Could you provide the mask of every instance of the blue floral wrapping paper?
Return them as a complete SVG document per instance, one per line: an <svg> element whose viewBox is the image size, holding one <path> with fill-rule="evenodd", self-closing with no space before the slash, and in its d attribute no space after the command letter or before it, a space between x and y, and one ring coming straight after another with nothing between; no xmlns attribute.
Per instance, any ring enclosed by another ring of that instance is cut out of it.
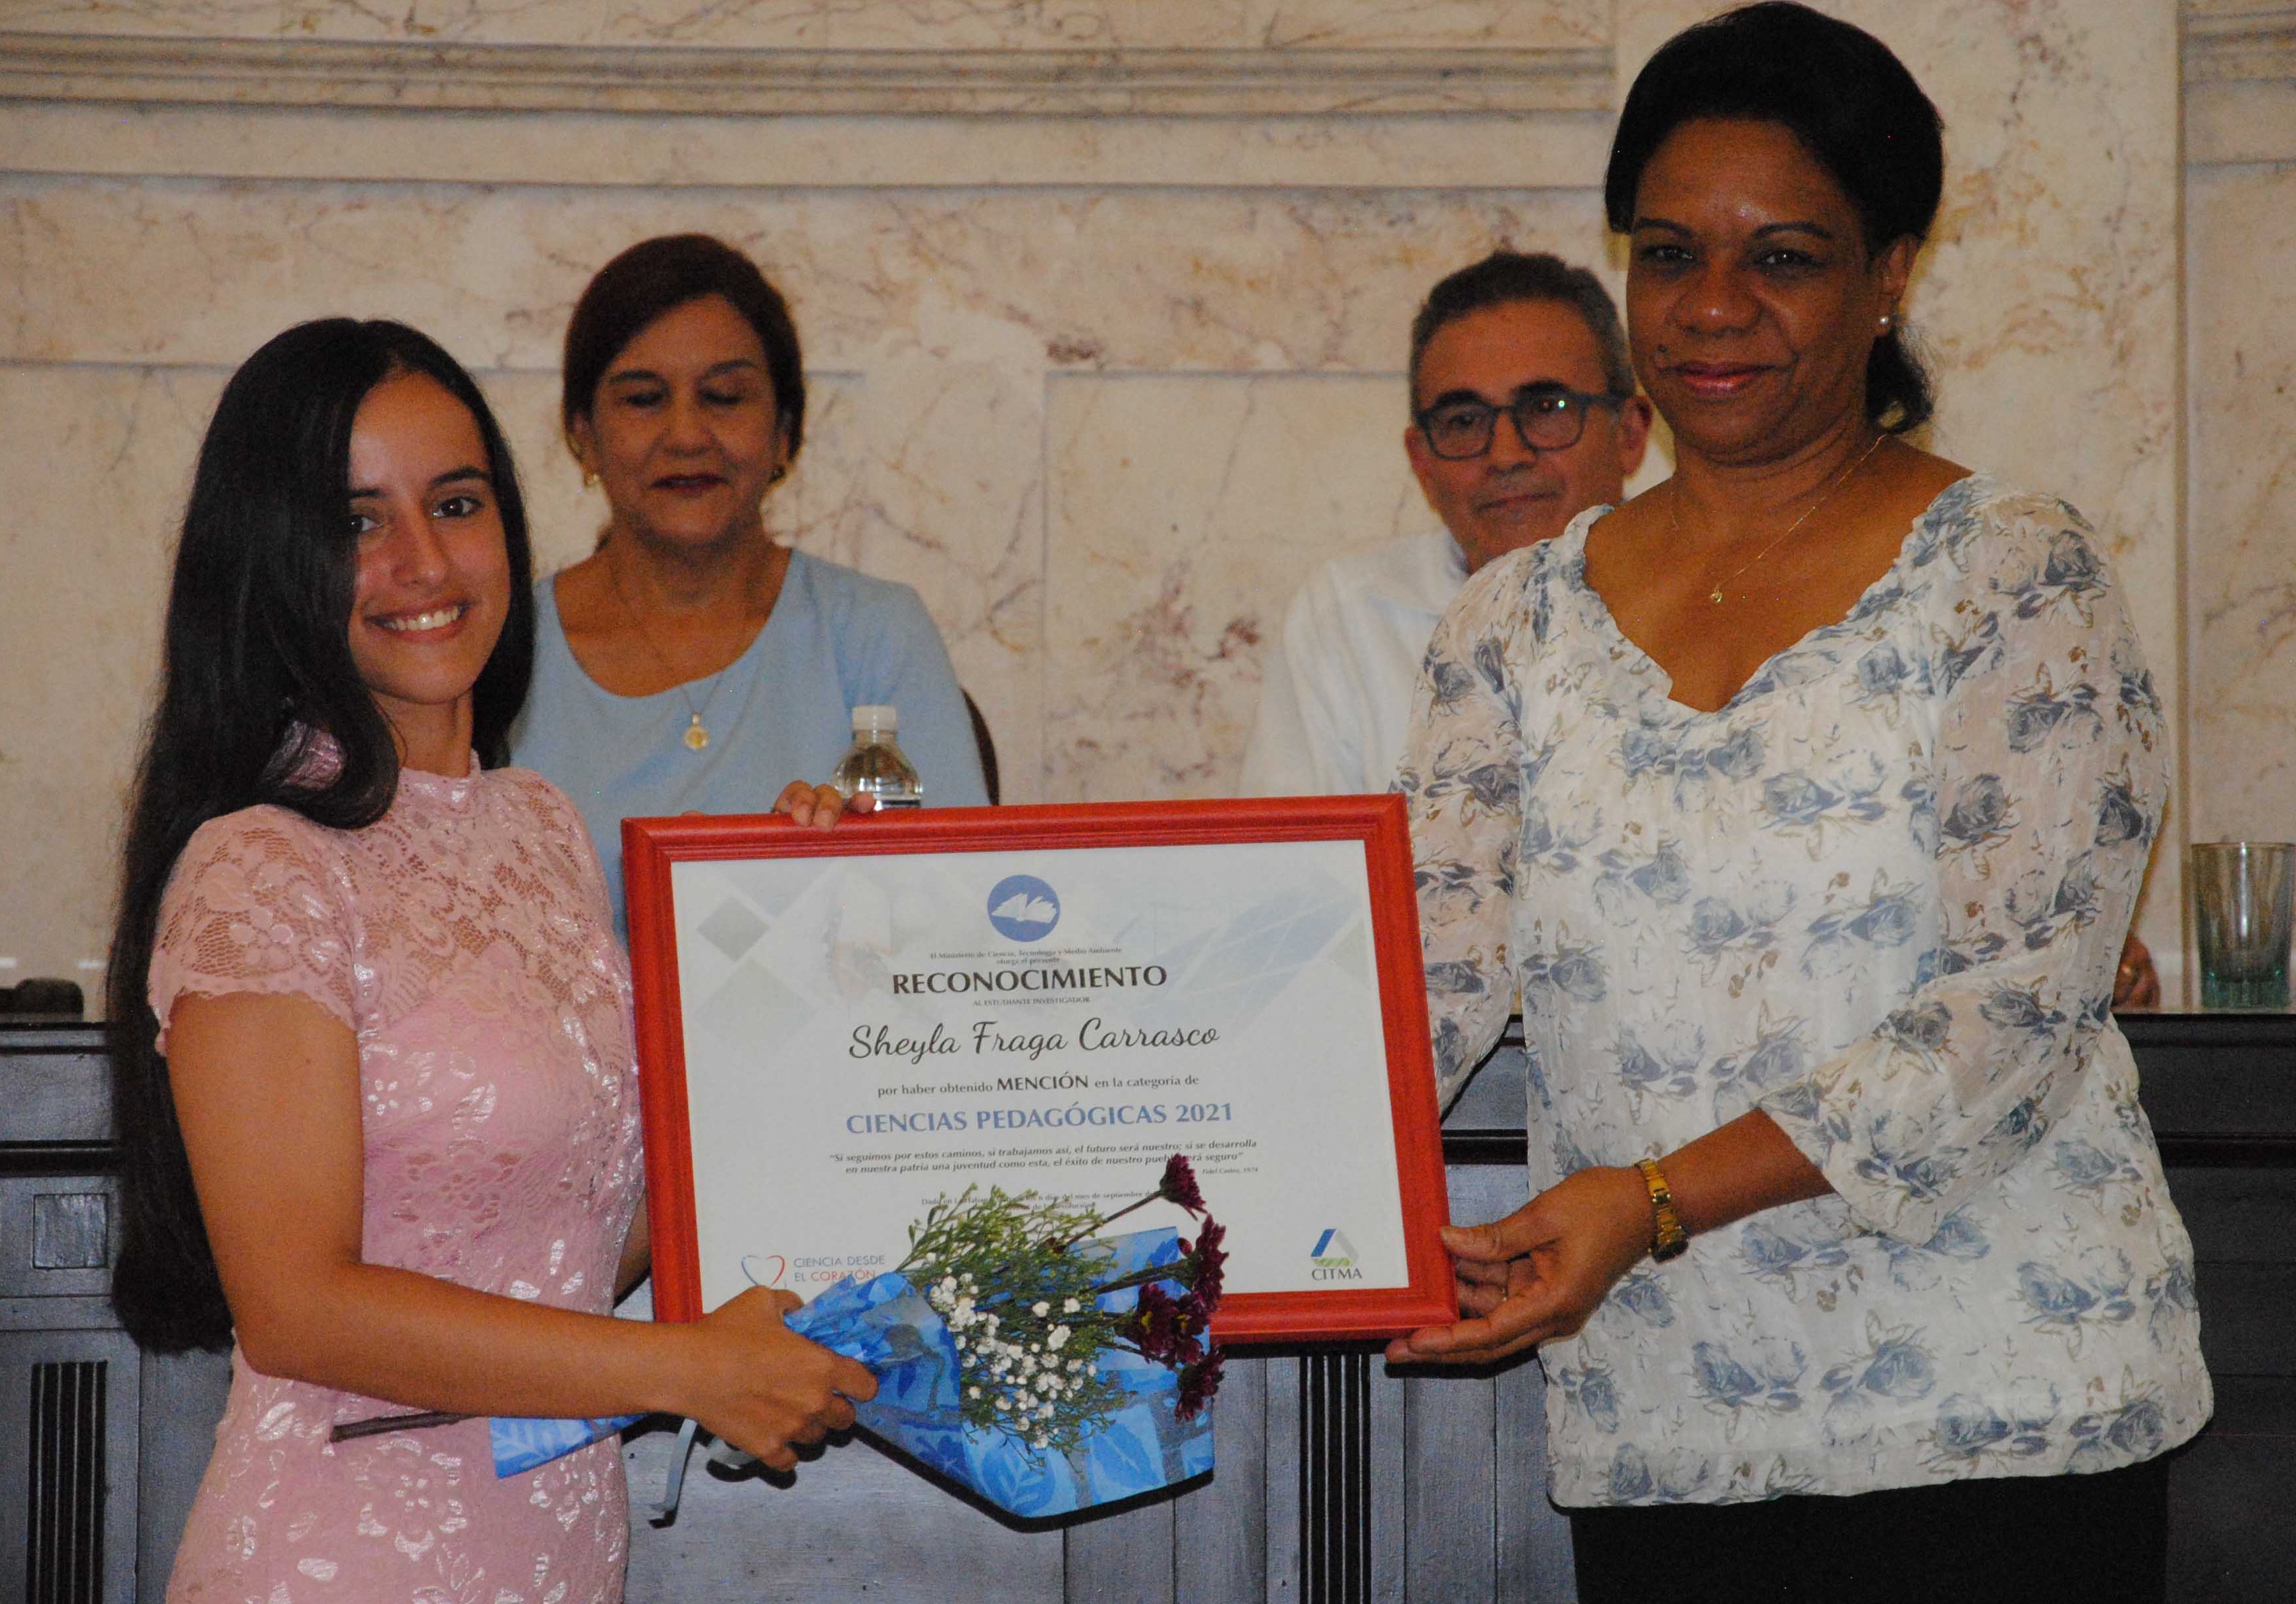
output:
<svg viewBox="0 0 2296 1604"><path fill-rule="evenodd" d="M1125 1350L1107 1349L1098 1360L1103 1371L1121 1382L1130 1401L1071 1455L1032 1451L1010 1435L963 1424L958 1396L960 1365L953 1337L940 1316L899 1271L862 1281L847 1277L787 1317L789 1329L865 1365L879 1378L879 1394L856 1408L860 1424L884 1442L1018 1518L1052 1518L1152 1492L1209 1472L1214 1466L1210 1409L1187 1422L1177 1419L1177 1372ZM514 1476L615 1434L644 1417L592 1419L493 1418L489 1422L496 1477ZM1099 1239L1111 1252L1103 1281L1180 1259L1177 1231L1168 1228ZM1137 1287L1102 1295L1099 1304L1113 1313L1135 1305ZM1177 1296L1185 1290L1175 1280L1158 1283Z"/></svg>
<svg viewBox="0 0 2296 1604"><path fill-rule="evenodd" d="M1213 1468L1212 1423L1209 1409L1191 1422L1177 1418L1177 1373L1124 1350L1108 1349L1098 1360L1103 1372L1123 1383L1130 1402L1070 1455L1036 1452L1001 1432L964 1427L958 1406L959 1355L948 1328L904 1275L891 1271L866 1281L841 1280L788 1318L789 1328L870 1367L881 1382L877 1398L856 1407L860 1424L883 1441L1017 1518L1037 1518L1067 1514L1174 1485ZM1114 1253L1103 1279L1112 1279L1181 1257L1176 1231L1166 1228L1103 1239ZM1127 1288L1101 1297L1102 1308L1119 1312L1136 1303L1137 1288Z"/></svg>
<svg viewBox="0 0 2296 1604"><path fill-rule="evenodd" d="M642 1414L619 1417L562 1419L492 1417L489 1420L491 1446L497 1479L520 1474L616 1434L644 1418Z"/></svg>

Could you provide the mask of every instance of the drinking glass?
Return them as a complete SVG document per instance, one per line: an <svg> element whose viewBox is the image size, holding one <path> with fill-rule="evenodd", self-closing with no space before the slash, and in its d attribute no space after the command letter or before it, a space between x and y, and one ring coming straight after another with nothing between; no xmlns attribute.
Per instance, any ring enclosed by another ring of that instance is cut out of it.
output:
<svg viewBox="0 0 2296 1604"><path fill-rule="evenodd" d="M2287 1008L2290 998L2288 974L2292 936L2296 934L2296 844L2285 843L2223 842L2192 844L2187 854L2203 1008L2212 1009L2277 1010Z"/></svg>

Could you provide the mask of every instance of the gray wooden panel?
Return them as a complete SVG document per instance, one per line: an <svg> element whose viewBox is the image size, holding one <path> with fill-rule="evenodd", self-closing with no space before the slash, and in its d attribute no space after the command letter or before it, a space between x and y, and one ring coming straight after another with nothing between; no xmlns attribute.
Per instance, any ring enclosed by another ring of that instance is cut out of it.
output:
<svg viewBox="0 0 2296 1604"><path fill-rule="evenodd" d="M627 1597L636 1604L799 1604L861 1596L890 1604L947 1604L953 1599L1034 1604L1062 1598L1063 1539L1060 1531L1018 1533L862 1442L831 1448L800 1468L790 1485L751 1476L725 1480L695 1454L678 1518L667 1529L650 1526L644 1510L659 1497L675 1435L656 1430L625 1444L634 1509Z"/></svg>
<svg viewBox="0 0 2296 1604"><path fill-rule="evenodd" d="M1538 1359L1527 1356L1501 1373L1495 1385L1495 1493L1499 1604L1573 1604L1577 1592L1567 1518L1548 1501L1544 1373Z"/></svg>
<svg viewBox="0 0 2296 1604"><path fill-rule="evenodd" d="M1173 1570L1174 1501L1168 1498L1119 1513L1086 1518L1064 1528L1065 1598L1069 1604L1171 1604L1175 1595Z"/></svg>
<svg viewBox="0 0 2296 1604"><path fill-rule="evenodd" d="M2204 1360L2211 1375L2296 1377L2296 1331L2287 1318L2296 1307L2296 1265L2233 1262L2201 1263L2194 1271L2201 1307L2201 1338Z"/></svg>
<svg viewBox="0 0 2296 1604"><path fill-rule="evenodd" d="M136 1543L139 1599L156 1604L163 1599L175 1555L191 1506L213 1451L216 1431L227 1400L232 1376L228 1354L196 1353L184 1355L144 1354L141 1368L141 1458L137 1468L139 1493Z"/></svg>
<svg viewBox="0 0 2296 1604"><path fill-rule="evenodd" d="M1411 1400L1416 1383L1389 1369L1382 1359L1374 1355L1369 1365L1367 1474L1370 1532L1368 1541L1370 1597L1378 1601L1402 1600L1410 1596L1413 1461L1409 1438Z"/></svg>
<svg viewBox="0 0 2296 1604"><path fill-rule="evenodd" d="M1267 1398L1269 1361L1230 1355L1215 1406L1215 1470L1210 1482L1181 1498L1173 1507L1173 1592L1177 1604L1242 1604L1266 1597L1267 1490L1270 1462L1289 1468L1290 1455L1269 1452Z"/></svg>
<svg viewBox="0 0 2296 1604"><path fill-rule="evenodd" d="M113 1202L116 1181L101 1174L75 1176L0 1175L0 1296L22 1297L75 1296L102 1299L109 1296L111 1252L117 1235Z"/></svg>
<svg viewBox="0 0 2296 1604"><path fill-rule="evenodd" d="M2296 1526L2286 1518L2286 1473L2296 1461L2296 1380L2226 1376L2217 1380L2218 1415L2214 1423L2170 1461L2168 1595L2173 1604L2213 1604L2216 1600L2286 1599L2296 1573Z"/></svg>
<svg viewBox="0 0 2296 1604"><path fill-rule="evenodd" d="M0 1143L86 1143L109 1140L111 1132L109 1060L103 1050L102 1027L73 1026L51 1029L12 1027L0 1034L0 1108L5 1108L4 1123L0 1123Z"/></svg>
<svg viewBox="0 0 2296 1604"><path fill-rule="evenodd" d="M1301 1505L1300 1479L1300 1372L1303 1361L1293 1356L1265 1361L1266 1442L1267 1445L1265 1518L1265 1597L1273 1601L1300 1599L1302 1554Z"/></svg>
<svg viewBox="0 0 2296 1604"><path fill-rule="evenodd" d="M102 1367L102 1435L83 1439L67 1425L56 1435L72 1444L74 1462L94 1474L94 1500L101 1517L101 1579L94 1597L103 1604L133 1604L139 1595L135 1551L127 1535L136 1531L138 1487L134 1475L118 1473L135 1460L140 1400L138 1350L123 1331L99 1329L0 1329L0 1394L9 1401L0 1411L0 1599L28 1600L45 1595L29 1584L29 1532L34 1475L40 1457L35 1439L34 1375L37 1367L48 1365ZM78 1505L67 1495L67 1509Z"/></svg>
<svg viewBox="0 0 2296 1604"><path fill-rule="evenodd" d="M1408 1600L1414 1604L1460 1604L1495 1597L1494 1416L1495 1386L1487 1373L1475 1371L1454 1375L1415 1374L1409 1382L1404 1435L1409 1465L1407 1502Z"/></svg>
<svg viewBox="0 0 2296 1604"><path fill-rule="evenodd" d="M2296 1263L2296 1238L2287 1228L2296 1214L2296 1169L2253 1168L2206 1168L2178 1166L2167 1172L2170 1195L2192 1237L2195 1258L2204 1264L2212 1262Z"/></svg>

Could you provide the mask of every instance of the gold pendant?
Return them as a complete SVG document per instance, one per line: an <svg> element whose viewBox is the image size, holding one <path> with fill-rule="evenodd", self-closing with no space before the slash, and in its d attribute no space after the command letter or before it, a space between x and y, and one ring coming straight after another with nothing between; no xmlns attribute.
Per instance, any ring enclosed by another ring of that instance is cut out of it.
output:
<svg viewBox="0 0 2296 1604"><path fill-rule="evenodd" d="M692 713L690 726L683 736L684 743L689 749L698 753L709 746L710 737L698 713Z"/></svg>
<svg viewBox="0 0 2296 1604"><path fill-rule="evenodd" d="M1710 593L1710 600L1712 604L1718 605L1723 604L1725 597L1722 590L1718 588Z"/></svg>

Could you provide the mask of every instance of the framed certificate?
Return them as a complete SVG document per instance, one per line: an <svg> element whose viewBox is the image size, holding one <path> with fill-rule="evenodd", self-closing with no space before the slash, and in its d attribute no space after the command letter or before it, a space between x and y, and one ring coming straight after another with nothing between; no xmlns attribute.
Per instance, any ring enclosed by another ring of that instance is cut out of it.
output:
<svg viewBox="0 0 2296 1604"><path fill-rule="evenodd" d="M1234 1343L1383 1337L1457 1318L1449 1265L1436 1232L1448 1220L1410 859L1401 799L1369 797L947 810L851 818L831 831L800 828L775 816L627 819L624 841L658 1317L691 1320L754 1283L811 1295L842 1277L895 1268L931 1201L989 1184L1113 1208L1153 1190L1170 1154L1187 1155L1230 1254L1216 1336ZM1161 1202L1118 1229L1188 1222Z"/></svg>

